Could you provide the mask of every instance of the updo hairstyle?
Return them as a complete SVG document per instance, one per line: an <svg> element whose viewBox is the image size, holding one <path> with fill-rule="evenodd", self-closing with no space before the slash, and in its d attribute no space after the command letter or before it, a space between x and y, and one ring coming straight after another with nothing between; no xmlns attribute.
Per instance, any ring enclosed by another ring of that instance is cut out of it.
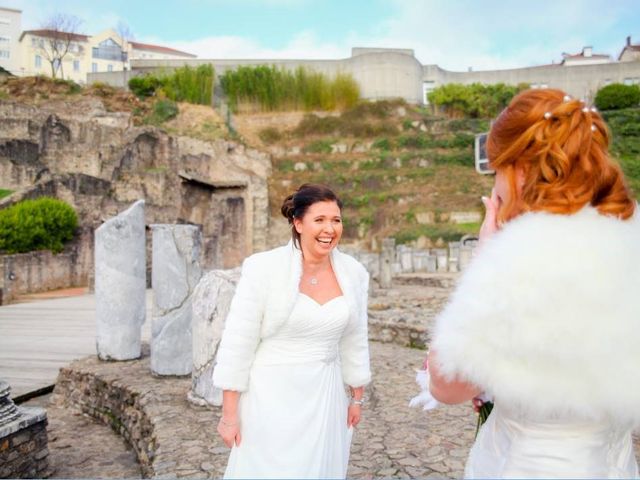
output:
<svg viewBox="0 0 640 480"><path fill-rule="evenodd" d="M293 193L285 198L281 207L281 213L288 221L291 227L292 237L295 246L300 248L300 235L295 228L294 223L295 218L301 219L305 214L310 206L318 202L329 201L336 202L341 212L344 204L331 189L324 185L307 183L302 185Z"/></svg>

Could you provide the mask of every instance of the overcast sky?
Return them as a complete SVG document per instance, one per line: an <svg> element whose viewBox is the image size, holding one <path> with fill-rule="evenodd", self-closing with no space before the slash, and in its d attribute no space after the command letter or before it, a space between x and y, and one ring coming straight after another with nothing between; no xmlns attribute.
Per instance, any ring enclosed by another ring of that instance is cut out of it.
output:
<svg viewBox="0 0 640 480"><path fill-rule="evenodd" d="M616 59L630 34L634 43L640 44L640 0L540 0L534 1L502 0L173 0L0 0L0 5L23 10L22 29L38 28L49 14L56 12L72 14L82 19L82 33L94 34L123 22L127 23L137 41L165 45L195 54L202 58L347 58L353 46L363 46L413 49L422 64L436 64L450 70L506 68L544 64L561 61L563 52L579 53L584 46L593 46L594 53L610 54Z"/></svg>

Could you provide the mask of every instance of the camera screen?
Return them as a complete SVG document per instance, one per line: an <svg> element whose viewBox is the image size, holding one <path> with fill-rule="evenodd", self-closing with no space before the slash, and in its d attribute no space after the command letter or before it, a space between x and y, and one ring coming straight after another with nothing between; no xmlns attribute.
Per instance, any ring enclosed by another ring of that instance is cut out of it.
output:
<svg viewBox="0 0 640 480"><path fill-rule="evenodd" d="M486 142L488 133L484 133L476 135L475 140L475 167L477 172L481 174L494 174L495 172L490 168L489 164L489 160L487 156L486 149Z"/></svg>

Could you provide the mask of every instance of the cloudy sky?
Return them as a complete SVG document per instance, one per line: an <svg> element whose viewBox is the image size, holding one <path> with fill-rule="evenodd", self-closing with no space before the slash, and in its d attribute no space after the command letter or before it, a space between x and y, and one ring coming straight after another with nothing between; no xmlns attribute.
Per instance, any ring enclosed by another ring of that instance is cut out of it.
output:
<svg viewBox="0 0 640 480"><path fill-rule="evenodd" d="M453 0L180 0L54 0L0 0L0 6L21 9L23 13L23 30L37 28L54 12L70 13L81 19L83 33L93 34L122 22L126 23L137 41L164 45L193 53L203 58L346 58L354 46L411 48L422 64L437 64L449 70L476 70L537 65L560 61L564 52L579 53L583 46L593 46L594 52L618 56L629 34L633 43L640 44L640 0Z"/></svg>

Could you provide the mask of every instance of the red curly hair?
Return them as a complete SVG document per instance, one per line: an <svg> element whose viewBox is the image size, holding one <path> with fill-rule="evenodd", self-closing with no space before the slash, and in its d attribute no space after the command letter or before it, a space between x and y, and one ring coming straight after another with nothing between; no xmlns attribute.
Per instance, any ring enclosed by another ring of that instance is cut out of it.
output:
<svg viewBox="0 0 640 480"><path fill-rule="evenodd" d="M507 221L526 211L543 211L562 214L575 213L587 204L592 205L602 214L628 219L634 213L635 203L619 166L611 160L608 151L610 136L602 117L593 109L586 108L580 100L568 98L563 91L552 89L535 89L522 92L512 99L509 105L499 116L491 128L486 147L491 167L506 174L512 199L502 206L498 214L500 221ZM519 167L524 173L524 183L521 192L517 192L516 171Z"/></svg>

